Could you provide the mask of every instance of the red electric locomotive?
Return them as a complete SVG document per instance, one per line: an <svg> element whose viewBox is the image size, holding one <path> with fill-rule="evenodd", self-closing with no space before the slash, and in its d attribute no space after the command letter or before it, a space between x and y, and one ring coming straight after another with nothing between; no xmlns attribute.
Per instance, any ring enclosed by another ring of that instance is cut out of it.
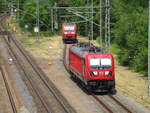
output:
<svg viewBox="0 0 150 113"><path fill-rule="evenodd" d="M76 43L77 41L77 31L76 33L77 29L76 31L77 27L76 29L76 24L72 23L64 23L62 26L62 35L63 41L65 44Z"/></svg>
<svg viewBox="0 0 150 113"><path fill-rule="evenodd" d="M115 93L115 80L114 63L114 59L112 54L111 53L107 53L99 48L94 46L91 46L91 44L79 43L80 44L73 45L69 50L69 70L73 73L72 77L80 79L83 84L84 82L84 84L88 90L96 91L100 91L105 90Z"/></svg>

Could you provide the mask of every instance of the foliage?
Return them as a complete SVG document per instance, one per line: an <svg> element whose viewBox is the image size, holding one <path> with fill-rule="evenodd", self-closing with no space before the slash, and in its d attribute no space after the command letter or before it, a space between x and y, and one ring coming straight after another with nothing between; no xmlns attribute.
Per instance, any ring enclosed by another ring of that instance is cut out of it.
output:
<svg viewBox="0 0 150 113"><path fill-rule="evenodd" d="M147 11L148 5L148 1L146 0L131 0L133 1L127 0L115 0L117 1L113 2L113 36L114 34L113 42L118 44L121 49L121 50L118 55L119 60L122 65L124 65L128 66L138 72L141 72L146 75L148 70L147 65L148 61L147 60L147 51L148 43L147 45L148 39L148 26L147 28L148 22L148 9ZM119 3L120 5L116 4Z"/></svg>
<svg viewBox="0 0 150 113"><path fill-rule="evenodd" d="M147 75L147 69L148 71L147 64L147 53L148 29L147 25L148 23L148 0L110 0L111 2L111 27L112 31L111 36L111 41L114 45L118 45L113 47L112 51L116 54L118 54L118 57L120 64L128 66L136 71L141 72ZM48 8L51 6L59 6L63 7L74 6L85 6L85 5L87 1L85 0L40 0L40 27L41 35L42 35L46 36L54 34L50 30L52 26L51 23L51 9ZM20 2L20 11L16 12L19 13L20 17L18 17L18 21L20 24L21 28L25 29L25 25L28 25L27 31L29 31L34 34L34 28L36 25L36 4L37 0L19 0ZM55 33L60 33L61 31L61 24L67 21L72 22L77 22L85 20L82 17L72 16L69 18L65 18L60 16L69 15L73 15L74 10L54 10L52 11L57 11L57 14L59 14L58 19L58 29L55 29ZM88 36L89 31L89 27L86 31L86 25L90 26L90 22L80 22L82 23L77 23L78 29L78 33L79 35ZM94 22L98 24L99 24L99 9L94 9ZM97 39L98 43L100 39L95 37L99 37L99 27L95 25L94 26L94 39ZM18 0L7 0L7 2L9 2L14 3L13 8L18 8L17 4L15 4ZM0 6L0 11L10 10L9 6L3 6L3 4L1 8ZM94 0L94 6L99 6L99 0ZM4 0L0 0L0 4L4 3L6 1ZM105 11L103 10L103 18L105 19L104 15ZM87 16L87 14L82 14L82 16ZM80 12L84 10L82 9L78 10ZM101 37L104 38L104 32ZM102 22L104 27L104 19ZM89 9L85 11L89 12ZM117 47L120 49L118 51ZM56 19L55 17L54 22ZM71 11L73 12L68 12Z"/></svg>
<svg viewBox="0 0 150 113"><path fill-rule="evenodd" d="M0 0L0 13L2 13L6 11L7 11L6 1L4 0Z"/></svg>
<svg viewBox="0 0 150 113"><path fill-rule="evenodd" d="M36 0L29 0L24 3L25 4L31 3L29 4L31 5L24 5L21 12L23 13L19 14L22 16L19 18L19 22L21 27L24 28L25 25L28 25L28 29L27 30L31 31L29 32L34 32L34 27L36 27ZM50 11L48 10L48 6L46 2L40 2L40 8L39 6L40 14L39 12L40 22L40 28L41 32L47 32L49 29L51 25L49 21L50 21Z"/></svg>

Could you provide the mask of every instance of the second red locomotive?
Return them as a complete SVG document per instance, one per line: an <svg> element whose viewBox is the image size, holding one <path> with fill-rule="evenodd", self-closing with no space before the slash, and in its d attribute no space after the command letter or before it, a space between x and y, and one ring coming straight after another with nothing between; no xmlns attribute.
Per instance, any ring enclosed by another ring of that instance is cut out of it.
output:
<svg viewBox="0 0 150 113"><path fill-rule="evenodd" d="M69 69L73 74L72 76L75 78L81 79L79 80L83 83L84 83L87 88L93 91L104 90L106 90L114 92L115 90L115 80L114 63L114 59L112 54L111 53L107 53L99 48L89 45L91 44L79 43L80 44L76 44L69 48Z"/></svg>
<svg viewBox="0 0 150 113"><path fill-rule="evenodd" d="M72 23L64 23L62 26L62 34L63 42L66 44L76 43L77 41L77 31L76 24Z"/></svg>

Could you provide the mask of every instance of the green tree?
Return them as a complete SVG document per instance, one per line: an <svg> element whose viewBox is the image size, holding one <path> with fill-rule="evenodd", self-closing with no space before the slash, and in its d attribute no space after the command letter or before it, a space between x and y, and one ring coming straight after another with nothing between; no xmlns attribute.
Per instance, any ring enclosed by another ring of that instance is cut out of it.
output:
<svg viewBox="0 0 150 113"><path fill-rule="evenodd" d="M113 42L116 43L120 46L121 50L119 54L118 55L119 60L122 65L126 65L135 70L139 72L141 72L147 75L147 46L148 35L147 37L148 31L147 32L148 28L147 29L148 21L147 23L148 13L147 9L148 7L148 1L146 0L135 0L129 1L131 0L126 0L120 1L122 0L115 0L117 1L113 2L113 33L114 37L113 38ZM118 2L119 4L119 5L117 4Z"/></svg>

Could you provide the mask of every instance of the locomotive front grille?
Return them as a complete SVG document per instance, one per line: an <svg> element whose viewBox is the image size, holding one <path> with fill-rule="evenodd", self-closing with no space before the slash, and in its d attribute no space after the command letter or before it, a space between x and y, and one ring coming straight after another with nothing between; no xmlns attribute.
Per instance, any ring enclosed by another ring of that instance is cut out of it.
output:
<svg viewBox="0 0 150 113"><path fill-rule="evenodd" d="M102 88L105 87L103 88L107 87L115 85L114 84L114 80L90 80L89 82L88 80L88 85L92 87L97 87Z"/></svg>

